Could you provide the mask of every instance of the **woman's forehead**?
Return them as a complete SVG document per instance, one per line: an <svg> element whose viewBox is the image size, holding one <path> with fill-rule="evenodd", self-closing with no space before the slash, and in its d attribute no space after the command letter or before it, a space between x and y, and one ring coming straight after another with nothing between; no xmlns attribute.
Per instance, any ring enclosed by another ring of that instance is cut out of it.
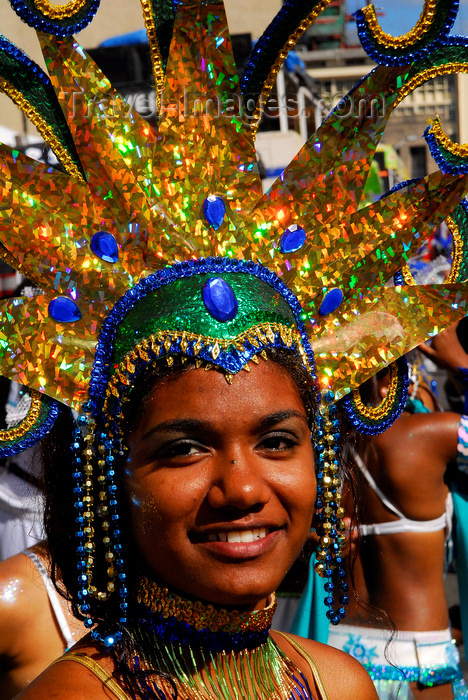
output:
<svg viewBox="0 0 468 700"><path fill-rule="evenodd" d="M156 385L143 409L139 426L139 431L143 430L151 423L174 420L182 417L209 420L214 423L225 424L235 416L242 416L245 420L282 411L294 411L306 414L303 402L295 383L286 369L271 361L262 361L257 365L252 365L249 372L243 371L235 375L231 384L227 383L222 373L201 368L195 368L166 379Z"/></svg>

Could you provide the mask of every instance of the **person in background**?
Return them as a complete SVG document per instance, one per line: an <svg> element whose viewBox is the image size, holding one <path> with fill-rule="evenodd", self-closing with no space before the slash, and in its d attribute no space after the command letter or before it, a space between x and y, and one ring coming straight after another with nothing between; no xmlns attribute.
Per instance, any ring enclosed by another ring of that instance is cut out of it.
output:
<svg viewBox="0 0 468 700"><path fill-rule="evenodd" d="M349 568L350 602L346 623L330 629L329 643L349 653L360 661L372 676L381 700L415 698L426 700L449 700L468 696L459 666L459 658L452 636L444 587L445 546L452 526L452 499L448 486L447 465L457 459L459 446L458 437L461 419L459 414L439 411L427 387L421 384L416 395L411 392L404 413L384 434L369 438L361 437L351 455L356 465L357 480L356 487L360 495L359 513L362 523L358 527L360 543L355 564L351 555ZM457 339L456 327L451 327L421 349L440 365L458 371L460 367L468 367L468 357ZM375 381L374 387L381 399L387 392L388 376ZM396 627L395 637L389 632L388 621ZM352 504L348 498L347 515L351 516Z"/></svg>

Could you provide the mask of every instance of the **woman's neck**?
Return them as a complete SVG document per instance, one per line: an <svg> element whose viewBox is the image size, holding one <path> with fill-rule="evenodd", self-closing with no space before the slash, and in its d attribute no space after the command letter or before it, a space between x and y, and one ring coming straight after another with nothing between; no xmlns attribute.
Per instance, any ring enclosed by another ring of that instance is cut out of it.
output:
<svg viewBox="0 0 468 700"><path fill-rule="evenodd" d="M216 652L221 651L239 651L243 649L251 649L264 643L268 636L276 606L276 598L273 593L265 607L259 609L249 610L230 609L193 599L186 598L164 586L158 584L143 576L139 581L131 608L132 616L138 624L153 629L164 640L177 641L183 644L188 644L192 647L204 647Z"/></svg>
<svg viewBox="0 0 468 700"><path fill-rule="evenodd" d="M186 598L145 578L141 578L130 606L129 627L136 644L135 670L143 691L150 689L158 694L153 696L166 699L173 697L174 687L184 697L200 700L215 697L225 700L235 697L244 700L310 700L312 695L306 678L278 647L269 634L273 615L276 608L276 597L272 595L268 605L261 610L243 611L223 608L199 601Z"/></svg>

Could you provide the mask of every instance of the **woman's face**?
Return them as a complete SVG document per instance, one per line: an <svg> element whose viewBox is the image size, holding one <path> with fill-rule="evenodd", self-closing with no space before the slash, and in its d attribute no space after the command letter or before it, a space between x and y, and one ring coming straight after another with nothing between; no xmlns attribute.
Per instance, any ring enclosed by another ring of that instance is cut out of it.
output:
<svg viewBox="0 0 468 700"><path fill-rule="evenodd" d="M313 453L305 408L295 385L286 370L270 361L263 361L248 372L240 372L229 386L220 372L195 369L158 383L146 404L140 421L128 438L129 454L126 477L135 541L146 563L157 579L191 596L226 605L260 606L280 582L298 554L310 528L316 492Z"/></svg>

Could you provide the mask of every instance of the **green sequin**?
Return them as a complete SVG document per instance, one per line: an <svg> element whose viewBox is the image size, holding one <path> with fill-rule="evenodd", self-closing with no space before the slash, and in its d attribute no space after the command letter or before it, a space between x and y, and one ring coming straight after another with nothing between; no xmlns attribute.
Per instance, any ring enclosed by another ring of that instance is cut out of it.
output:
<svg viewBox="0 0 468 700"><path fill-rule="evenodd" d="M119 325L116 335L113 361L118 364L139 342L162 330L187 332L227 341L231 341L255 326L263 323L282 324L292 328L296 326L294 317L291 309L283 297L269 285L258 278L243 274L226 273L218 276L228 281L236 296L239 306L238 314L231 322L218 322L210 315L203 302L202 295L203 284L214 274L204 274L178 280L141 299Z"/></svg>

